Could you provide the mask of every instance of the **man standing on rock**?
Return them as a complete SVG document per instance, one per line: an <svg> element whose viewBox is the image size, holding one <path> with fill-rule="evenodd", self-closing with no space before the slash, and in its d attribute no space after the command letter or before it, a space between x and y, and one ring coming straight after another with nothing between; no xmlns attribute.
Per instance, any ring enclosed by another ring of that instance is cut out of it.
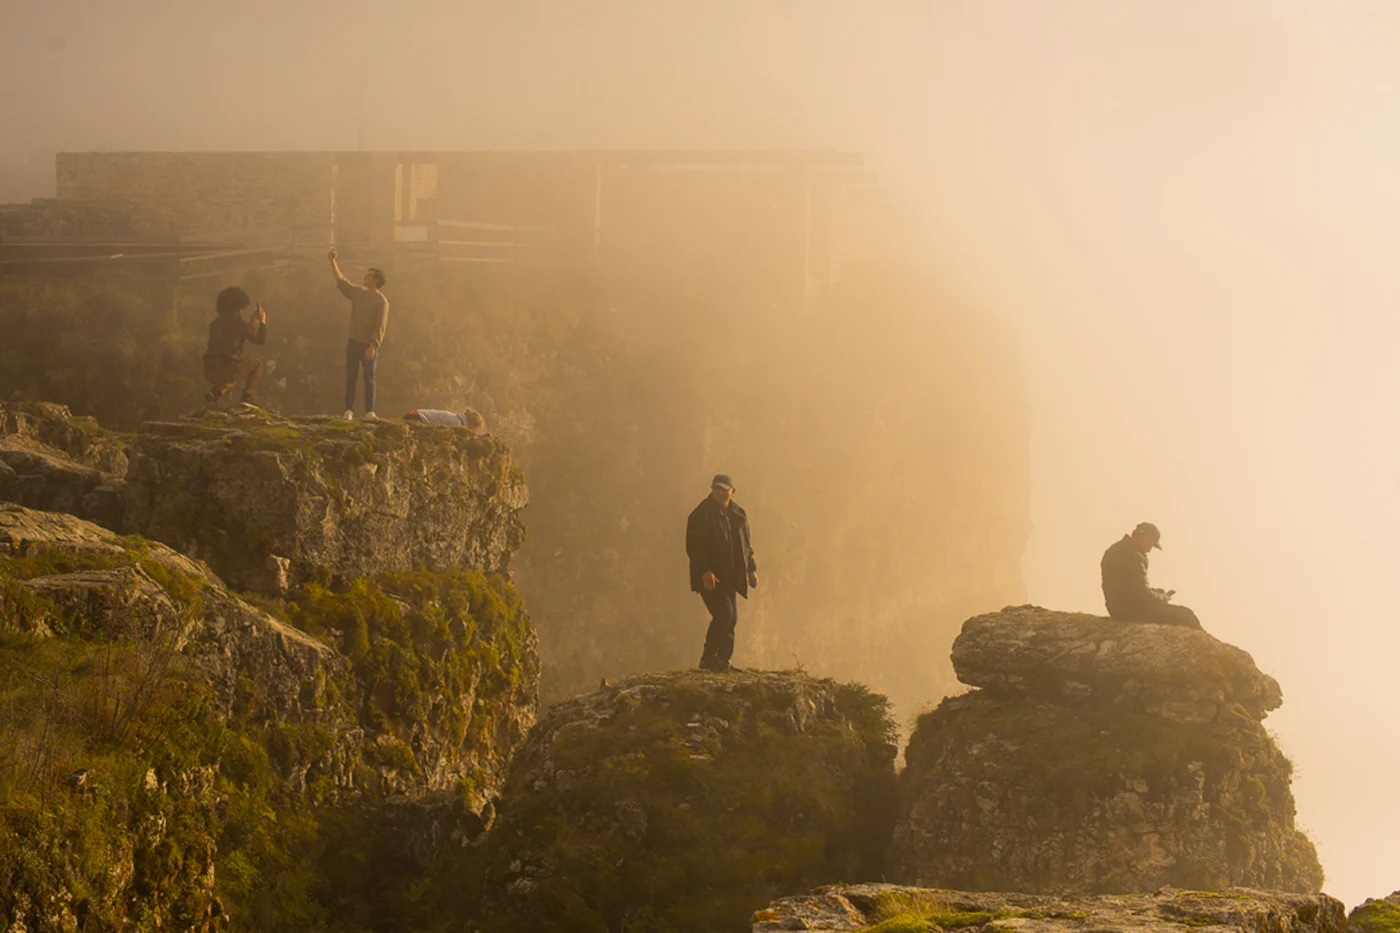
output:
<svg viewBox="0 0 1400 933"><path fill-rule="evenodd" d="M747 597L749 588L758 586L757 568L750 541L750 530L746 513L733 499L734 489L732 480L727 474L716 474L713 479L710 494L689 515L686 534L686 549L689 560L691 589L700 595L711 617L703 653L699 665L701 669L719 673L737 671L731 664L737 618L737 595Z"/></svg>
<svg viewBox="0 0 1400 933"><path fill-rule="evenodd" d="M1101 561L1102 587L1108 612L1111 618L1124 621L1151 622L1201 629L1201 624L1193 611L1187 607L1171 605L1169 601L1175 592L1152 588L1148 584L1148 551L1160 548L1160 531L1153 523L1144 522L1107 549Z"/></svg>
<svg viewBox="0 0 1400 933"><path fill-rule="evenodd" d="M345 420L353 420L359 370L363 365L365 392L365 420L378 420L375 410L376 372L380 346L386 332L389 303L381 291L386 281L384 273L377 268L369 268L364 277L362 286L355 286L342 274L337 261L337 252L333 247L329 252L328 257L338 290L352 302L346 356Z"/></svg>

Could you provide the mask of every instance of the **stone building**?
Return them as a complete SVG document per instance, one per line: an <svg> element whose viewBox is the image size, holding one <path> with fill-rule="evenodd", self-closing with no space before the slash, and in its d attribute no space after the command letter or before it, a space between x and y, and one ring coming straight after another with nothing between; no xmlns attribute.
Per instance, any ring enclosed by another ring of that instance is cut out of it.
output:
<svg viewBox="0 0 1400 933"><path fill-rule="evenodd" d="M908 238L857 155L814 151L597 151L558 152L176 152L60 153L56 159L56 209L85 204L121 209L135 234L284 249L309 254L331 243L391 263L393 255L426 255L449 262L487 264L517 261L569 262L703 279L720 275L745 287L756 304L802 304L866 248L889 254Z"/></svg>

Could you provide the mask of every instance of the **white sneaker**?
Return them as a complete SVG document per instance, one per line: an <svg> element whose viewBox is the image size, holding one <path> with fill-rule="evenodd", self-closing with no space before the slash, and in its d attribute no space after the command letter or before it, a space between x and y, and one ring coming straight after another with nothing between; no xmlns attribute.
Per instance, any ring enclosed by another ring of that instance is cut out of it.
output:
<svg viewBox="0 0 1400 933"><path fill-rule="evenodd" d="M371 411L364 414L364 420L369 421L375 421L379 420L376 413Z"/></svg>
<svg viewBox="0 0 1400 933"><path fill-rule="evenodd" d="M354 413L352 409L347 409L343 416L345 420L350 421L354 419Z"/></svg>

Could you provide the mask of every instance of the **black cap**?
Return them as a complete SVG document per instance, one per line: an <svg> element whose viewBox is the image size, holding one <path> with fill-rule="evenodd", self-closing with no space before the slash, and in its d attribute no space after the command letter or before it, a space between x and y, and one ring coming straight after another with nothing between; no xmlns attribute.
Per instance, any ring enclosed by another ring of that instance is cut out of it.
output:
<svg viewBox="0 0 1400 933"><path fill-rule="evenodd" d="M715 475L712 480L712 487L718 486L727 489L732 490L734 486L732 479L729 475L721 473Z"/></svg>
<svg viewBox="0 0 1400 933"><path fill-rule="evenodd" d="M1152 548L1161 549L1160 541L1161 537L1160 531L1155 524L1148 522L1143 522L1138 524L1134 530L1133 535L1149 535L1154 541Z"/></svg>

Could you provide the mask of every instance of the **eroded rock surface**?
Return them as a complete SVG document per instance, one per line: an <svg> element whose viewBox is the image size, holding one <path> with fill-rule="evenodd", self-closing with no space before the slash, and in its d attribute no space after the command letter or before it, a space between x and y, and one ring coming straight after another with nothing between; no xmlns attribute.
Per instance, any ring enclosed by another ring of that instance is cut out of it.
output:
<svg viewBox="0 0 1400 933"><path fill-rule="evenodd" d="M1282 704L1282 692L1275 679L1259 671L1248 653L1202 632L1151 624L1126 624L1102 617L1022 606L976 617L966 622L952 649L952 661L960 682L1001 693L1091 699L1101 703L1125 703L1180 722L1208 722L1236 703L1258 719Z"/></svg>
<svg viewBox="0 0 1400 933"><path fill-rule="evenodd" d="M1150 895L1065 897L970 892L900 887L885 884L831 885L804 896L785 898L753 915L751 933L808 930L836 933L862 933L867 930L924 931L951 929L1005 933L1054 933L1091 930L1099 933L1157 933L1162 930L1196 928L1245 933L1341 933L1348 928L1342 903L1323 894L1291 894L1235 888L1221 893L1165 889Z"/></svg>
<svg viewBox="0 0 1400 933"><path fill-rule="evenodd" d="M528 502L528 490L507 449L499 440L449 428L392 421L351 422L329 417L285 418L248 406L209 411L182 421L145 423L135 436L105 434L89 419L74 419L62 406L32 405L0 409L0 497L29 507L72 513L124 534L140 534L204 561L233 588L280 595L303 584L409 569L444 570L462 565L486 574L505 573L525 534L519 514Z"/></svg>
<svg viewBox="0 0 1400 933"><path fill-rule="evenodd" d="M891 877L902 882L950 888L1078 893L1151 892L1165 885L1215 890L1236 886L1307 892L1320 890L1322 875L1312 843L1295 827L1290 765L1260 722L1282 699L1276 682L1258 671L1248 654L1198 631L1020 607L968 620L953 650L959 677L982 688L948 700L919 719L906 754L907 767L901 776L903 814L895 834Z"/></svg>
<svg viewBox="0 0 1400 933"><path fill-rule="evenodd" d="M476 910L477 839L493 819L508 760L535 720L539 687L538 639L508 573L525 499L523 479L498 441L447 428L280 418L246 407L176 423L151 425L139 436L109 435L58 406L0 407L0 929L308 929L334 920L343 929L425 928Z"/></svg>
<svg viewBox="0 0 1400 933"><path fill-rule="evenodd" d="M775 894L838 877L877 877L893 818L893 747L885 700L860 688L789 672L720 675L682 672L631 677L552 708L534 730L512 767L489 843L486 926L490 930L668 929L682 933L734 929Z"/></svg>
<svg viewBox="0 0 1400 933"><path fill-rule="evenodd" d="M38 599L14 602L15 623L32 634L99 641L135 638L194 660L224 711L232 708L243 680L255 679L266 713L288 721L329 719L325 694L328 684L348 671L343 658L333 648L235 597L206 567L158 543L122 538L99 526L65 514L0 503L0 554L7 555L17 587Z"/></svg>

